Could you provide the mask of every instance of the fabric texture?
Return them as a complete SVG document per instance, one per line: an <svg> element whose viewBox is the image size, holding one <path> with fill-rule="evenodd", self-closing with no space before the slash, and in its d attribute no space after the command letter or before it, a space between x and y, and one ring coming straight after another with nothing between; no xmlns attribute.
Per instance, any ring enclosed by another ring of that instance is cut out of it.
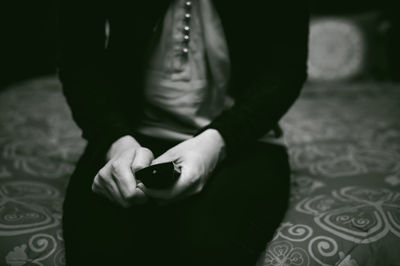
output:
<svg viewBox="0 0 400 266"><path fill-rule="evenodd" d="M73 113L74 118L83 131L84 138L94 140L107 147L119 137L129 134L133 135L142 117L143 109L143 91L145 64L148 60L150 52L149 45L154 39L154 28L167 10L170 1L156 1L135 3L134 9L122 3L117 4L113 1L84 1L70 0L61 2L60 30L61 34L60 78L63 84L63 89ZM228 154L233 150L237 150L272 130L296 99L306 78L307 41L308 37L308 11L305 1L295 1L289 6L282 2L272 1L265 6L265 1L252 1L245 4L224 0L214 0L213 2L221 21L229 50L229 56L231 63L231 74L228 83L228 92L235 100L235 105L219 115L200 131L210 127L217 129L225 140ZM110 22L110 37L105 48L105 20ZM236 14L242 14L239 20Z"/></svg>
<svg viewBox="0 0 400 266"><path fill-rule="evenodd" d="M254 265L267 243L272 237L286 210L289 194L289 179L290 173L286 149L279 145L260 143L254 143L246 152L238 154L223 162L214 172L203 191L196 196L165 206L159 206L150 201L143 205L125 209L115 206L106 199L96 195L91 190L93 177L105 163L105 151L99 150L95 143L89 143L71 178L64 203L63 227L67 265L87 265L91 263L98 265L190 265L219 265ZM176 143L138 136L139 140L158 156ZM267 212L259 212L263 208L268 208Z"/></svg>
<svg viewBox="0 0 400 266"><path fill-rule="evenodd" d="M170 5L162 22L157 28L159 36L151 46L153 47L148 65L144 90L144 117L137 130L141 134L173 140L182 140L190 138L201 128L207 125L223 110L233 106L233 99L226 94L229 77L229 54L220 20L210 0L202 1L195 1L175 0Z"/></svg>
<svg viewBox="0 0 400 266"><path fill-rule="evenodd" d="M286 264L309 266L327 265L356 266L397 265L400 258L396 248L400 245L399 229L400 213L399 193L400 189L400 125L398 117L400 110L400 86L395 84L368 82L338 83L307 84L301 97L282 121L292 169L290 204L284 219L273 240L268 243L258 265L275 266ZM61 91L61 86L55 77L45 77L16 84L0 91L0 265L29 265L60 266L65 265L64 244L61 227L62 207L66 186L86 143L80 136L81 132L73 121L67 105ZM258 211L268 213L268 205ZM355 223L349 222L349 216Z"/></svg>

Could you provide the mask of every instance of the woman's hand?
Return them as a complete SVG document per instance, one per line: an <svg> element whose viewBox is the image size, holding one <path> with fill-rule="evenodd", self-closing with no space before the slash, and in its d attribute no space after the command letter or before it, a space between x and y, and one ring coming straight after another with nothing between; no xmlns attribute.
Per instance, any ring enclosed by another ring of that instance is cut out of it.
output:
<svg viewBox="0 0 400 266"><path fill-rule="evenodd" d="M148 149L140 146L140 145L132 136L124 136L113 143L107 154L107 159L108 161L104 167L100 169L93 182L92 187L93 192L103 196L123 207L128 207L134 204L140 204L146 202L147 198L145 194L141 189L137 187L137 182L134 175L135 172L150 165L154 158L153 153Z"/></svg>
<svg viewBox="0 0 400 266"><path fill-rule="evenodd" d="M143 184L138 185L148 196L157 200L158 201L170 201L184 198L201 192L205 185L209 177L218 164L224 157L224 150L225 144L223 139L217 130L213 129L208 129L199 135L183 142L170 149L152 162L152 165L172 161L180 168L181 174L178 180L171 188L159 190L146 188Z"/></svg>

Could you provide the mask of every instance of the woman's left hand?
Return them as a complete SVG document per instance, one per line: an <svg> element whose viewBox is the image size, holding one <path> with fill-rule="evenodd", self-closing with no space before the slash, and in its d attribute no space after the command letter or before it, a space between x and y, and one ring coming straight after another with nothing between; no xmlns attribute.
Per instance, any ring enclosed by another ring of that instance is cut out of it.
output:
<svg viewBox="0 0 400 266"><path fill-rule="evenodd" d="M140 184L140 189L142 189L147 196L153 198L159 202L175 201L201 192L206 184L208 179L217 165L225 156L224 150L225 146L224 140L218 131L214 129L208 129L200 134L192 138L182 142L170 149L154 160L153 159L152 165L166 162L174 162L177 167L181 170L181 174L178 180L172 187L165 189L149 189Z"/></svg>

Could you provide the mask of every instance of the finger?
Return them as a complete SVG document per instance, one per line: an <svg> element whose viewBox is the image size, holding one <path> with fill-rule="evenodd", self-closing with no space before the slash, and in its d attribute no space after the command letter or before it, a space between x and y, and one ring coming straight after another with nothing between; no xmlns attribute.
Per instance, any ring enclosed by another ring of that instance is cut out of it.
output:
<svg viewBox="0 0 400 266"><path fill-rule="evenodd" d="M130 166L136 155L136 150L127 150L115 159L111 164L111 170L112 178L116 185L118 189L123 200L127 202L134 196L136 189L136 181L131 170Z"/></svg>
<svg viewBox="0 0 400 266"><path fill-rule="evenodd" d="M137 186L137 190L138 189L144 193L145 195L146 201L148 200L149 196L147 193L147 189L148 190L143 183L139 182ZM153 197L154 202L159 204L167 202L165 200L161 200Z"/></svg>
<svg viewBox="0 0 400 266"><path fill-rule="evenodd" d="M178 156L175 154L174 150L170 149L165 152L158 157L154 159L151 163L151 165L153 165L168 162L176 162L178 160Z"/></svg>
<svg viewBox="0 0 400 266"><path fill-rule="evenodd" d="M99 176L100 175L96 175L96 176L92 185L92 191L97 194L106 198L112 202L118 204L114 198L112 196L108 190L102 187L104 186L100 185Z"/></svg>
<svg viewBox="0 0 400 266"><path fill-rule="evenodd" d="M154 155L153 154L149 149L141 147L142 148L137 149L134 159L132 162L131 167L132 172L134 173L141 169L142 169L149 166L154 159Z"/></svg>
<svg viewBox="0 0 400 266"><path fill-rule="evenodd" d="M104 188L107 186L105 185L100 185L101 181L99 181L99 175L96 175L95 179L92 185L92 189L95 193L107 198L108 199L112 202L116 204L124 207L128 207L130 206L129 202L123 202L116 200L115 196L113 196L109 190L110 189ZM137 199L132 203L139 204L144 204L148 199L147 195L141 190L139 188L135 188L138 190L134 193L137 194Z"/></svg>
<svg viewBox="0 0 400 266"><path fill-rule="evenodd" d="M98 182L100 186L101 187L106 191L107 191L112 200L113 201L120 205L124 207L128 205L128 204L124 199L121 194L119 189L113 178L111 166L112 162L110 161L99 171L98 176Z"/></svg>
<svg viewBox="0 0 400 266"><path fill-rule="evenodd" d="M135 199L133 203L136 204L143 204L147 202L148 198L148 196L146 195L141 187L142 185L143 187L143 183L138 183L135 194L136 195Z"/></svg>
<svg viewBox="0 0 400 266"><path fill-rule="evenodd" d="M141 204L147 201L147 195L141 190L137 188L137 183L135 178L133 172L146 167L150 165L151 162L154 158L153 153L149 149L141 147L137 149L133 152L132 151L128 151L120 156L113 164L113 176L117 184L120 191L126 202L131 203L137 204Z"/></svg>

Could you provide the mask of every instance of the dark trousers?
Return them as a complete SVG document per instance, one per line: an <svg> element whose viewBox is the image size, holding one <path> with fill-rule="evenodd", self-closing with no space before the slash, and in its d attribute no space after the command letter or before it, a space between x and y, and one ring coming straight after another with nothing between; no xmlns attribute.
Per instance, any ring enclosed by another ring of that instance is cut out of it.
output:
<svg viewBox="0 0 400 266"><path fill-rule="evenodd" d="M71 178L64 205L63 227L67 265L178 265L202 265L209 266L238 265L243 266L255 264L260 254L280 223L286 210L288 198L290 172L286 150L284 146L255 142L246 149L232 155L220 164L201 193L192 197L170 205L160 206L149 200L146 204L125 209L116 206L91 192L91 184L96 173L105 163L105 150L100 150L94 144L89 143ZM151 149L157 156L176 143L143 137L138 140L142 145Z"/></svg>

